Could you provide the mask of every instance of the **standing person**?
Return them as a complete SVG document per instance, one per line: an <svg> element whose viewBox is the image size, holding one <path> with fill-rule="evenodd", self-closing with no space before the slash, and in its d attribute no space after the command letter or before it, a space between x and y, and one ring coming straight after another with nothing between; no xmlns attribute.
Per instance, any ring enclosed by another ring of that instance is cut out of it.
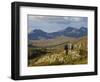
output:
<svg viewBox="0 0 100 82"><path fill-rule="evenodd" d="M64 49L66 52L67 55L68 53L68 44L66 44L64 48Z"/></svg>

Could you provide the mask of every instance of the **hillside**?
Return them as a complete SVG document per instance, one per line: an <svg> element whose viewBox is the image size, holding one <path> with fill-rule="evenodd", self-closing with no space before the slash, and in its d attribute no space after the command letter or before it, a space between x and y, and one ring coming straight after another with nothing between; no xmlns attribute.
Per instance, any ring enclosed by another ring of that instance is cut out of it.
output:
<svg viewBox="0 0 100 82"><path fill-rule="evenodd" d="M59 37L57 37L53 39L39 40L31 40L31 42L32 46L41 47L45 47L54 46L66 43L68 41L72 41L70 42L77 40L74 38L67 37L61 36Z"/></svg>
<svg viewBox="0 0 100 82"><path fill-rule="evenodd" d="M34 41L33 39L32 44L33 46L37 46L35 47L30 47L28 48L28 52L32 53L28 55L30 56L29 57L28 66L39 66L54 65L65 65L80 64L85 64L89 63L87 61L87 38L85 35L84 37L78 38L79 39L64 37L59 37L55 39L41 40L36 40ZM71 51L71 53L69 50L67 54L65 49L64 49L66 45L67 44L70 43L74 46L78 46L74 48ZM81 48L80 46L81 44Z"/></svg>

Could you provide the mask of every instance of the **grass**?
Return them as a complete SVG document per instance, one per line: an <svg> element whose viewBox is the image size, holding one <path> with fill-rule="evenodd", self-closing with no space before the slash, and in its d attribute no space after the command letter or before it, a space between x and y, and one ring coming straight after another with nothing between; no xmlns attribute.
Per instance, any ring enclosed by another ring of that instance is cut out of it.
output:
<svg viewBox="0 0 100 82"><path fill-rule="evenodd" d="M29 59L28 66L41 66L54 65L69 65L82 64L87 64L87 57L82 56L73 54L74 55L70 54L66 54L64 51L62 52L57 53L59 52L55 53L57 52L46 53L45 55L40 55L31 59ZM79 52L82 53L84 52L81 52L82 50Z"/></svg>
<svg viewBox="0 0 100 82"><path fill-rule="evenodd" d="M28 66L46 66L50 65L48 66L57 65L72 65L83 64L87 64L88 62L88 58L87 43L87 38L85 37L86 38L82 38L77 41L76 40L71 43L74 45L78 45L82 44L81 48L79 49L77 48L68 53L66 53L65 49L64 51L64 47L66 44L67 43L56 46L48 48L44 47L46 48L43 48L44 45L48 44L47 43L45 44L41 44L43 43L45 43L45 41L39 42L37 41L36 40L36 44L37 42L40 43L40 45L43 47L41 48L42 47L31 47L33 46L29 47L28 48ZM51 43L52 45L57 43ZM55 41L51 41L52 42L57 42ZM59 41L57 39L58 43ZM47 41L47 42L51 42L49 41ZM50 47L50 43L48 43L49 44ZM39 46L39 45L38 43L38 46ZM35 45L36 46L37 44Z"/></svg>

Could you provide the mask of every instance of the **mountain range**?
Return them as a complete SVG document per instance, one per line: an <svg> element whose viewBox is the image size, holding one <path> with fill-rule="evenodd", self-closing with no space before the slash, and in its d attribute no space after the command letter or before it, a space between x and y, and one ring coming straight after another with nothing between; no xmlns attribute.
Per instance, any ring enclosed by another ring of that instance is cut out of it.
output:
<svg viewBox="0 0 100 82"><path fill-rule="evenodd" d="M36 29L34 30L28 34L28 39L30 40L34 40L47 39L51 39L61 36L67 37L78 38L82 37L87 35L87 28L86 27L82 27L78 29L77 29L73 27L66 27L68 28L55 32L49 33L42 31L44 30Z"/></svg>

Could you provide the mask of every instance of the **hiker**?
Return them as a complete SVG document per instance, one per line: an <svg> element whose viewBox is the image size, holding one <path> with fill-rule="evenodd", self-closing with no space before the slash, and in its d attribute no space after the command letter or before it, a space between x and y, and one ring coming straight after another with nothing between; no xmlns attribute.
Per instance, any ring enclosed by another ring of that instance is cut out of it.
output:
<svg viewBox="0 0 100 82"><path fill-rule="evenodd" d="M68 44L66 44L64 48L64 49L66 52L67 55L68 53Z"/></svg>

